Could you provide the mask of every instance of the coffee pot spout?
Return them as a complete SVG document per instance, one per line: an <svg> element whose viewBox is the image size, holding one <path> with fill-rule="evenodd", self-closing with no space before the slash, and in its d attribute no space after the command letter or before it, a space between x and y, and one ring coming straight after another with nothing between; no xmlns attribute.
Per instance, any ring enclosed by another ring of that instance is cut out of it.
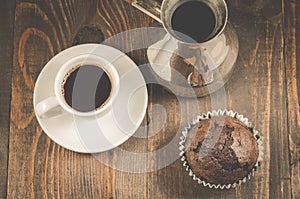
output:
<svg viewBox="0 0 300 199"><path fill-rule="evenodd" d="M124 0L129 3L134 7L138 9L154 19L159 22L162 23L161 18L161 8L162 2L163 0L128 0Z"/></svg>

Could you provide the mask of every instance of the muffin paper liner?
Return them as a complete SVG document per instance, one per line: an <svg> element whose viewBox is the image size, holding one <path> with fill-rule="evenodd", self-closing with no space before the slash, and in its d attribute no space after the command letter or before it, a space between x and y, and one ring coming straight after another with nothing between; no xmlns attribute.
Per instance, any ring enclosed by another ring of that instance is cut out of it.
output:
<svg viewBox="0 0 300 199"><path fill-rule="evenodd" d="M181 160L185 169L192 178L200 184L204 185L206 187L218 189L225 189L235 188L236 186L246 182L248 180L253 176L255 172L260 165L262 161L263 153L263 146L262 139L258 132L252 125L247 118L231 110L225 110L216 110L200 115L193 121L188 125L182 133L182 135L180 138L180 148L179 146ZM235 118L241 121L242 122L250 129L258 144L258 148L259 152L256 164L246 177L238 181L231 184L214 184L207 182L204 181L199 178L194 174L189 165L185 156L185 143L189 130L198 122L202 120L210 118L214 116L230 116Z"/></svg>

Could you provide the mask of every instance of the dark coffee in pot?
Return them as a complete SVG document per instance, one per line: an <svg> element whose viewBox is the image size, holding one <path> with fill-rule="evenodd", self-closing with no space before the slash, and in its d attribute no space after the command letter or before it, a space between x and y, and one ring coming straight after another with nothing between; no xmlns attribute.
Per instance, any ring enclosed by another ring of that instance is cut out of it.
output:
<svg viewBox="0 0 300 199"><path fill-rule="evenodd" d="M179 6L173 13L171 20L172 27L175 32L176 36L181 40L191 43L200 43L209 40L215 28L216 24L216 19L215 15L210 7L206 4L200 1L187 1Z"/></svg>

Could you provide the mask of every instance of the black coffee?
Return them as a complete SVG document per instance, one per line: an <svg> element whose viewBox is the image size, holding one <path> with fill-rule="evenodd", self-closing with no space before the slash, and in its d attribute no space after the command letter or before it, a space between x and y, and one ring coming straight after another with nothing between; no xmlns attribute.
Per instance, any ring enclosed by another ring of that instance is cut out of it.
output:
<svg viewBox="0 0 300 199"><path fill-rule="evenodd" d="M184 3L177 8L174 12L171 19L171 23L173 30L178 31L176 35L185 41L192 42L191 40L195 40L194 42L200 43L206 41L214 30L216 23L216 19L214 14L212 10L209 6L202 2L198 1L189 1Z"/></svg>
<svg viewBox="0 0 300 199"><path fill-rule="evenodd" d="M65 82L62 86L62 91L66 102L74 109L81 112L87 112L92 111L100 107L105 104L105 103L110 97L112 89L112 84L110 79L108 75L104 70L97 66L93 65L83 65L72 71L65 77Z"/></svg>

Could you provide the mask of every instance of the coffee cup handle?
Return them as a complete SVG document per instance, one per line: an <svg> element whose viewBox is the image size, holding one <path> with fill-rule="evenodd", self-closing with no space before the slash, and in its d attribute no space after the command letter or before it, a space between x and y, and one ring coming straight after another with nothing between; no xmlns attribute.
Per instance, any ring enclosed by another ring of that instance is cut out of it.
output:
<svg viewBox="0 0 300 199"><path fill-rule="evenodd" d="M36 107L36 111L37 115L41 118L49 118L61 115L65 112L59 104L58 100L54 96L45 99L38 103Z"/></svg>

